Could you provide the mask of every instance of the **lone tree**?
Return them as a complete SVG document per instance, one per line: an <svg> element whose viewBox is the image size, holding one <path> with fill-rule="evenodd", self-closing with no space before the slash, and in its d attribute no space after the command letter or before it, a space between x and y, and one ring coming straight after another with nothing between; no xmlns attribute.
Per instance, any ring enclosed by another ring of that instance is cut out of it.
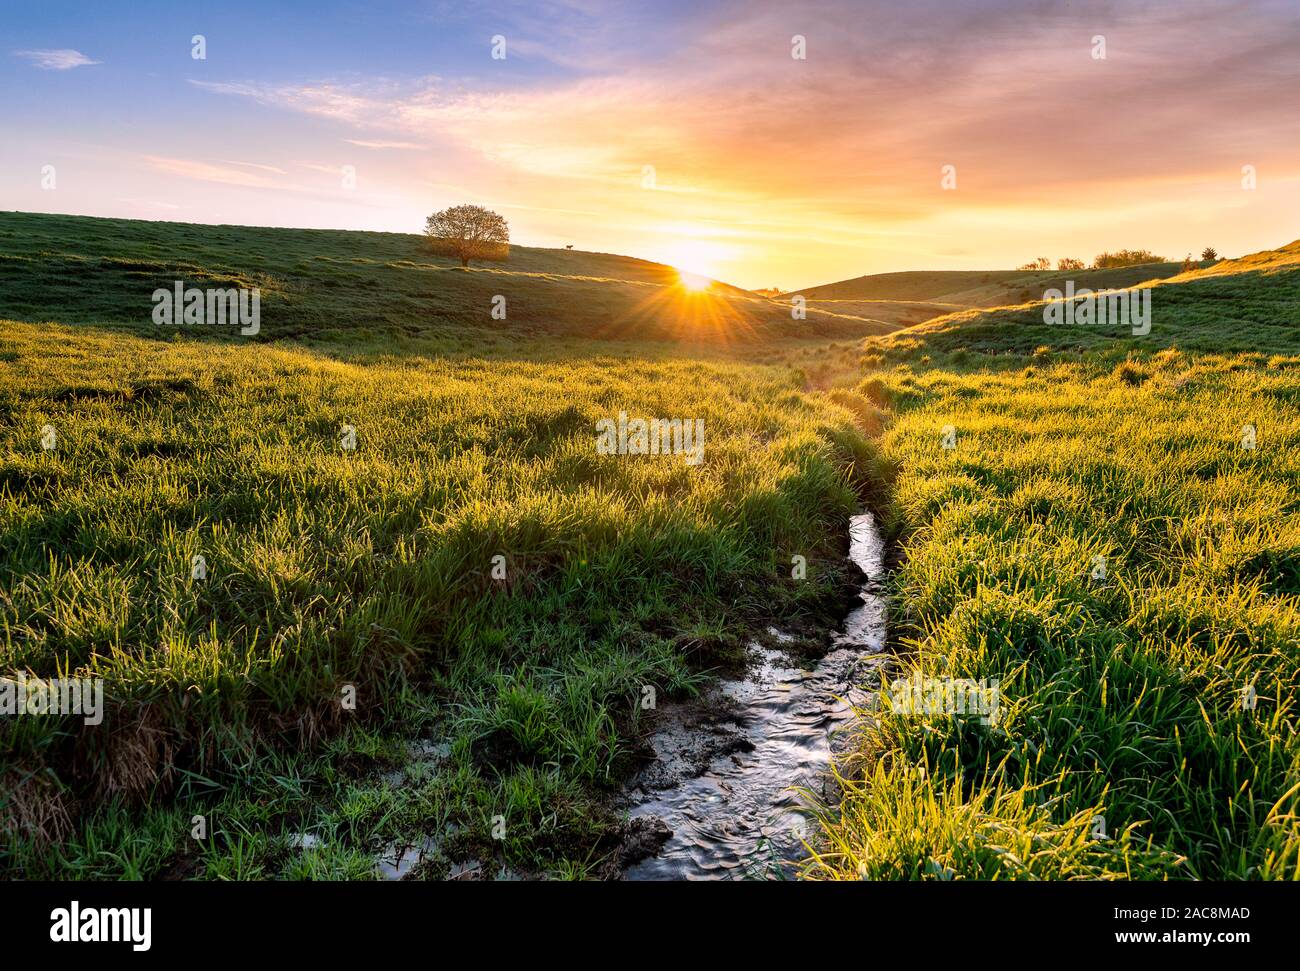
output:
<svg viewBox="0 0 1300 971"><path fill-rule="evenodd" d="M508 257L509 231L505 219L496 213L477 205L459 205L434 213L427 218L425 232L437 254L458 257L463 267L468 267L470 259L485 260L503 260Z"/></svg>
<svg viewBox="0 0 1300 971"><path fill-rule="evenodd" d="M1217 261L1219 257L1216 250L1212 247L1206 247L1201 254L1201 261Z"/></svg>

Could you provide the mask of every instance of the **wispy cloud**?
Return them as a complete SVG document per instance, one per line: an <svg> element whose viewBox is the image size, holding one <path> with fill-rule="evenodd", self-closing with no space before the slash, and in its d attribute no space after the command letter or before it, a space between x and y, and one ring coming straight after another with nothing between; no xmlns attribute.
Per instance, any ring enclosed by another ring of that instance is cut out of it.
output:
<svg viewBox="0 0 1300 971"><path fill-rule="evenodd" d="M425 147L416 143L403 141L370 140L349 138L344 140L353 145L367 149L374 150L418 150Z"/></svg>
<svg viewBox="0 0 1300 971"><path fill-rule="evenodd" d="M1300 24L1277 19L1271 32L1238 25L1233 12L1202 0L1153 5L1121 15L1099 3L1090 11L1047 10L1038 0L1007 0L999 6L916 0L921 16L884 18L869 32L844 32L845 0L810 0L796 22L807 35L808 60L790 58L791 19L784 5L754 0L743 10L713 7L700 14L694 30L676 29L682 49L656 58L598 32L625 59L617 70L503 85L438 78L306 81L294 83L192 82L212 92L252 98L263 104L347 123L363 133L347 140L361 147L397 147L413 136L461 149L493 166L542 178L637 188L646 166L654 166L658 191L749 203L776 198L811 215L819 209L836 220L906 221L976 201L983 205L1093 190L1121 192L1136 179L1168 182L1222 163L1225 177L1272 140L1278 121L1276 107L1298 79L1290 51L1300 38ZM552 45L591 47L581 3L562 3L568 26ZM956 165L961 193L937 193L941 165ZM1091 57L1091 37L1109 31L1109 60ZM1125 105L1122 123L1080 125L1078 120L1114 117L1114 105ZM1217 39L1196 58L1186 57L1190 43L1207 35ZM816 156L814 180L803 163Z"/></svg>
<svg viewBox="0 0 1300 971"><path fill-rule="evenodd" d="M217 82L189 79L191 85L214 93L247 97L264 104L356 124L364 123L383 97L382 90L369 95L361 94L352 86L334 82L308 82L286 85L270 85L251 82Z"/></svg>
<svg viewBox="0 0 1300 971"><path fill-rule="evenodd" d="M297 161L292 164L308 170L333 177L328 184L308 178L296 180L282 169L258 163L208 161L201 159L142 154L133 156L139 164L160 175L237 188L266 190L300 200L317 199L334 205L344 197L349 205L391 209L406 202L404 198L380 191L367 193L342 192L338 189L343 168L309 161Z"/></svg>
<svg viewBox="0 0 1300 971"><path fill-rule="evenodd" d="M247 171L237 165L212 163L198 160L149 155L143 155L142 160L158 172L201 181L256 188L286 188L278 182L255 172Z"/></svg>
<svg viewBox="0 0 1300 971"><path fill-rule="evenodd" d="M305 161L298 161L297 165L316 172L333 176L339 176L343 174L343 170L341 166Z"/></svg>
<svg viewBox="0 0 1300 971"><path fill-rule="evenodd" d="M182 208L178 205L155 200L136 197L120 197L117 201L129 204L136 207L147 209L157 209L167 211L175 211Z"/></svg>
<svg viewBox="0 0 1300 971"><path fill-rule="evenodd" d="M84 54L74 49L45 49L43 50L23 50L14 52L15 56L21 57L30 61L35 67L46 70L67 70L82 66L98 64L102 62L90 58Z"/></svg>
<svg viewBox="0 0 1300 971"><path fill-rule="evenodd" d="M281 175L286 175L285 170L274 166L258 163L235 160L223 160L223 164L234 165L249 168Z"/></svg>

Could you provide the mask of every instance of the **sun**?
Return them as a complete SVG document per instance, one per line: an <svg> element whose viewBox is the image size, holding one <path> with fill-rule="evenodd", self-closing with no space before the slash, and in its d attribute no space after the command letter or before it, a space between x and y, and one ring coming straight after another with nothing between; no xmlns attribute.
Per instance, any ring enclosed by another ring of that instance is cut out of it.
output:
<svg viewBox="0 0 1300 971"><path fill-rule="evenodd" d="M705 290L714 282L707 277L676 267L678 274L679 284L684 288L690 291L697 292Z"/></svg>
<svg viewBox="0 0 1300 971"><path fill-rule="evenodd" d="M698 292L709 289L718 277L720 269L730 255L728 248L709 240L684 238L679 237L660 249L658 255L663 262L677 270L680 286L689 291ZM674 227L674 232L683 233L683 227Z"/></svg>

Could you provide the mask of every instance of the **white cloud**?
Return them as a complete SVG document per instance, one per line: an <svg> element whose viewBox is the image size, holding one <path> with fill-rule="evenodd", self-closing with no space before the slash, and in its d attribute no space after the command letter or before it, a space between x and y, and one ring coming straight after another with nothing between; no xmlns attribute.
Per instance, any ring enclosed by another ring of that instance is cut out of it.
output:
<svg viewBox="0 0 1300 971"><path fill-rule="evenodd" d="M194 180L257 188L287 188L264 176L238 168L196 160L148 155L144 155L140 157L156 171Z"/></svg>
<svg viewBox="0 0 1300 971"><path fill-rule="evenodd" d="M27 58L35 67L46 70L67 70L81 66L92 65L102 63L88 57L77 50L69 49L51 49L47 50L27 50L14 52L15 56Z"/></svg>
<svg viewBox="0 0 1300 971"><path fill-rule="evenodd" d="M247 97L265 105L282 108L356 124L364 123L382 102L373 95L359 93L351 86L327 82L277 86L243 82L213 82L189 79L189 83L201 89L220 94Z"/></svg>
<svg viewBox="0 0 1300 971"><path fill-rule="evenodd" d="M284 169L264 164L237 160L221 160L224 164L242 166L281 175L287 175Z"/></svg>
<svg viewBox="0 0 1300 971"><path fill-rule="evenodd" d="M298 161L296 164L313 171L329 175L338 176L344 173L341 166L304 161Z"/></svg>
<svg viewBox="0 0 1300 971"><path fill-rule="evenodd" d="M390 149L416 150L424 147L412 142L355 139L344 139L349 143L363 148L375 150Z"/></svg>

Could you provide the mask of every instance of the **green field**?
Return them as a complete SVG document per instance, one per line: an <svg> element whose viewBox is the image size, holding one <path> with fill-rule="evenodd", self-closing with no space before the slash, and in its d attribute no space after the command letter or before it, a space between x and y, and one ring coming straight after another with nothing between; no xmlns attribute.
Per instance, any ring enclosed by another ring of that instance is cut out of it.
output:
<svg viewBox="0 0 1300 971"><path fill-rule="evenodd" d="M791 366L731 361L706 331L689 356L675 343L547 337L530 324L486 326L472 289L508 284L507 295L574 291L572 329L592 325L636 286L684 308L679 325L711 300L660 284L430 267L395 269L369 255L376 234L251 231L261 247L242 264L233 228L204 249L202 228L133 223L5 216L3 317L76 319L79 324L0 322L0 530L0 617L4 670L103 677L109 709L102 731L82 730L77 718L4 720L2 864L29 875L150 877L177 870L202 876L366 875L385 840L456 829L448 857L499 853L489 834L493 815L507 818L501 862L529 873L596 873L617 846L622 821L605 804L630 760L642 687L689 695L703 671L741 659L744 633L779 615L837 618L844 526L873 474L873 452L851 412L805 387L809 378ZM257 340L154 327L147 297L160 278L183 271L186 279L260 280L268 291L294 294L287 309L267 300ZM594 423L617 412L705 420L707 460L693 468L680 456L598 456ZM451 310L402 318L385 287L405 273L459 289L422 298ZM434 738L449 749L437 772L396 789L378 777L408 765L407 740ZM275 272L294 248L337 271L346 285L323 293ZM290 853L292 833L330 833L324 853ZM218 833L198 850L188 831L193 814L210 816ZM811 561L809 582L792 583L788 563L795 552ZM779 357L791 340L747 345L747 356ZM207 579L191 579L193 554L206 557ZM342 425L356 428L356 451L341 448ZM57 450L41 449L44 426L58 430ZM341 707L344 684L357 689L356 711ZM603 288L614 293L592 308L582 295ZM134 253L127 261L92 254L114 247ZM186 254L152 266L153 249ZM505 580L491 577L495 555L505 556ZM609 258L593 257L591 270L614 271Z"/></svg>
<svg viewBox="0 0 1300 971"><path fill-rule="evenodd" d="M808 308L836 314L857 316L888 323L895 328L908 327L963 310L996 308L1041 300L1048 289L1064 290L1067 281L1096 291L1132 287L1152 281L1171 278L1182 273L1182 263L1143 264L1118 268L1069 271L1054 270L974 271L910 271L876 274L807 288L782 295L783 300L798 294L806 299ZM1206 261L1195 265L1202 268L1212 265Z"/></svg>
<svg viewBox="0 0 1300 971"><path fill-rule="evenodd" d="M860 304L791 321L788 305L724 287L688 294L665 266L619 257L513 246L510 261L462 270L401 234L257 229L0 214L0 672L103 677L109 712L98 730L55 717L0 720L0 867L7 875L73 878L369 878L386 843L437 839L437 861L414 875L440 878L472 859L510 875L613 877L628 826L611 798L643 753L638 700L645 686L687 698L714 672L742 664L747 637L776 621L834 627L854 581L844 563L847 519L865 504L882 513L892 545L895 651L931 678L1000 678L1004 710L997 724L864 711L858 757L845 767L843 807L827 807L804 873L813 878L1293 878L1300 874L1300 749L1294 735L1300 613L1300 244L1155 283L1151 334L1044 326L1041 306L966 311L903 330ZM263 324L256 337L153 325L149 293L180 278L199 286L260 286ZM617 414L705 419L707 457L598 455L595 424ZM809 558L808 580L791 579L791 556ZM506 319L490 317L493 295L507 297ZM1241 448L1244 425L1256 426L1256 448ZM205 557L207 577L191 578L194 554Z"/></svg>
<svg viewBox="0 0 1300 971"><path fill-rule="evenodd" d="M476 348L522 337L663 340L696 345L752 346L789 339L846 338L889 332L893 324L810 308L806 320L792 321L789 306L718 282L707 295L683 294L673 267L622 256L513 246L508 263L478 263L465 272L456 260L432 255L421 236L393 233L273 229L0 213L0 318L148 327L154 288L170 288L178 278L198 287L260 287L266 330L255 336L262 341L304 340L345 346L380 338L391 351L428 350L433 339ZM492 318L493 297L507 297L506 319Z"/></svg>
<svg viewBox="0 0 1300 971"><path fill-rule="evenodd" d="M1166 262L1105 269L1064 270L1009 270L909 271L875 274L795 291L811 301L851 302L855 301L922 302L971 308L988 308L1041 299L1043 291L1050 288L1063 289L1066 280L1073 280L1078 288L1087 287L1095 290L1130 287L1151 281L1171 278L1181 273L1182 263ZM1209 262L1196 263L1197 268L1209 267Z"/></svg>
<svg viewBox="0 0 1300 971"><path fill-rule="evenodd" d="M866 721L844 806L827 816L809 875L820 878L1295 879L1300 876L1300 749L1296 734L1300 644L1300 243L1283 250L1194 272L1154 286L1151 334L1045 326L1041 307L957 315L874 341L859 392L894 412L881 451L897 471L890 506L901 566L897 572L898 636L908 669L933 679L1000 679L1003 712L993 727L969 718L887 711ZM1247 425L1255 429L1254 448L1242 447ZM955 433L954 448L942 447L945 425Z"/></svg>

